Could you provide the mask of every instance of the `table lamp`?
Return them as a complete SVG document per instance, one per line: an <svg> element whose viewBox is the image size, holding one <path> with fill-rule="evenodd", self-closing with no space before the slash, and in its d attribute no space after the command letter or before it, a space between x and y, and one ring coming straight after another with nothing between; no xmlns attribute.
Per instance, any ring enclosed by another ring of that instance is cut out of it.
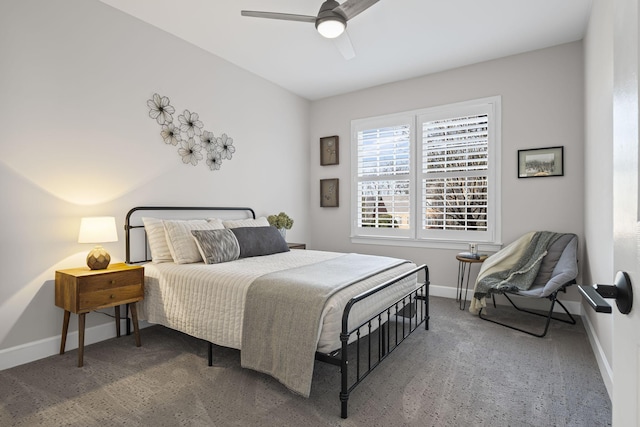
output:
<svg viewBox="0 0 640 427"><path fill-rule="evenodd" d="M115 217L82 217L78 239L78 243L93 243L97 245L89 253L87 257L87 265L92 270L106 269L110 262L110 254L99 244L101 243L118 241L115 219Z"/></svg>

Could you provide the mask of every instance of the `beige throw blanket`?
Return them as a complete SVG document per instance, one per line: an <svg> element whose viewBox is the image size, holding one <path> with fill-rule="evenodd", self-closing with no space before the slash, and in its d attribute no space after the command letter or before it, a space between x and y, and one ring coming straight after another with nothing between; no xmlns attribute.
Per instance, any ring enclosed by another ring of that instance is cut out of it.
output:
<svg viewBox="0 0 640 427"><path fill-rule="evenodd" d="M246 298L242 337L241 366L269 374L293 391L308 398L310 391L316 350L320 332L323 308L331 295L352 284L408 261L393 258L354 254L347 254L337 258L310 265L264 275L255 280L249 288Z"/></svg>
<svg viewBox="0 0 640 427"><path fill-rule="evenodd" d="M484 277L502 270L513 268L518 262L528 247L535 232L529 232L507 246L495 254L491 256L482 264L476 280L476 284ZM471 301L469 311L474 314L478 314L481 308L486 308L486 297L478 299L474 297ZM475 286L474 293L475 295Z"/></svg>
<svg viewBox="0 0 640 427"><path fill-rule="evenodd" d="M470 312L477 314L481 308L486 306L485 298L491 292L496 292L528 290L533 283L538 274L542 260L547 255L549 247L564 234L554 232L542 231L527 234L489 258L480 269L474 288L474 297L470 306Z"/></svg>

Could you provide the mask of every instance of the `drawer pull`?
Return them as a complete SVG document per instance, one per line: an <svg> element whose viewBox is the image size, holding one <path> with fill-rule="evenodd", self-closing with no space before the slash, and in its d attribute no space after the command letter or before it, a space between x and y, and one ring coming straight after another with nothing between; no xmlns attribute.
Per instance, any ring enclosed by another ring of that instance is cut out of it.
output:
<svg viewBox="0 0 640 427"><path fill-rule="evenodd" d="M113 295L112 293L110 296L110 299L114 299L115 297L114 293Z"/></svg>
<svg viewBox="0 0 640 427"><path fill-rule="evenodd" d="M111 284L115 284L116 282L116 280L111 280L110 282Z"/></svg>

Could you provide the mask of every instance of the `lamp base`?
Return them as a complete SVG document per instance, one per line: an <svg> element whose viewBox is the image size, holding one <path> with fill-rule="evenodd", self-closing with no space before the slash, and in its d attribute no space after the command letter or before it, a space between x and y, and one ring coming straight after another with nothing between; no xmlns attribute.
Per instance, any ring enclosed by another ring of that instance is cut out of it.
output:
<svg viewBox="0 0 640 427"><path fill-rule="evenodd" d="M98 245L89 253L86 259L88 267L92 270L97 270L106 269L110 262L110 256L106 250L100 245Z"/></svg>

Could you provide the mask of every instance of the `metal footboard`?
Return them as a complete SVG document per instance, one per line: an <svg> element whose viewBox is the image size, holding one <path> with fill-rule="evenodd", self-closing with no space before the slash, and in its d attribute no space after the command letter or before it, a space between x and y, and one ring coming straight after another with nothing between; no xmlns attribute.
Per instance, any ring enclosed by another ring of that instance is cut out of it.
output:
<svg viewBox="0 0 640 427"><path fill-rule="evenodd" d="M423 323L428 331L429 313L429 271L427 265L422 265L352 298L345 307L342 318L341 349L330 354L316 353L316 359L328 363L339 366L341 370L341 389L340 393L341 409L341 418L348 418L348 400L351 392L406 338ZM417 289L407 294L372 317L358 326L349 329L349 316L354 305L406 278L424 270L424 280Z"/></svg>

